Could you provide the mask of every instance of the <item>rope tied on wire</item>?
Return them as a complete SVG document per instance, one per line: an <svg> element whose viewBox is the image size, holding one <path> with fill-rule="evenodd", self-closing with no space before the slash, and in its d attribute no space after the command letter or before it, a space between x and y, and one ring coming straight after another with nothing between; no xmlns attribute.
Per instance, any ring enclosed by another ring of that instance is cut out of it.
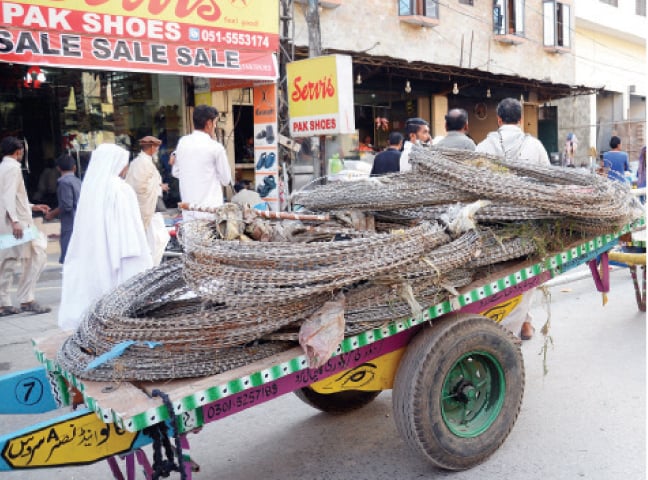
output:
<svg viewBox="0 0 648 480"><path fill-rule="evenodd" d="M161 398L169 415L169 420L172 425L172 434L174 438L175 448L175 454L169 438L167 423L162 422L147 428L143 431L153 439L153 473L152 480L169 477L171 472L179 472L181 480L186 480L186 474L181 442L177 427L175 424L175 416L173 406L167 394L158 389L152 390L152 396ZM164 449L164 454L167 458L163 458L162 449ZM177 464L175 461L176 454L178 459Z"/></svg>

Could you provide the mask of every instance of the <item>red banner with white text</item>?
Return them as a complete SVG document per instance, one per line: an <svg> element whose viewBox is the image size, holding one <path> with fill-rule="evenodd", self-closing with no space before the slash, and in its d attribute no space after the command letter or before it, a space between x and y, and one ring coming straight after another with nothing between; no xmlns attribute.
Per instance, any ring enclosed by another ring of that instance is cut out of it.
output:
<svg viewBox="0 0 648 480"><path fill-rule="evenodd" d="M246 17L245 13L252 10L237 10L239 16L225 17L223 21L232 28L217 27L218 22L209 23L199 19L191 19L199 24L167 20L161 13L145 17L96 12L62 8L63 2L51 0L33 0L29 3L0 1L0 61L43 66L63 66L79 68L160 73L174 73L179 75L262 80L273 80L277 78L277 68L275 54L278 42L278 32L265 31L256 16ZM115 8L118 0L65 0L65 7L104 4L104 8ZM146 3L142 0L122 0L130 5ZM270 4L276 5L276 0L264 3L266 10ZM149 0L149 5L160 4L159 0ZM229 0L222 3L232 7ZM193 0L193 7L201 2ZM247 0L248 5L256 0Z"/></svg>

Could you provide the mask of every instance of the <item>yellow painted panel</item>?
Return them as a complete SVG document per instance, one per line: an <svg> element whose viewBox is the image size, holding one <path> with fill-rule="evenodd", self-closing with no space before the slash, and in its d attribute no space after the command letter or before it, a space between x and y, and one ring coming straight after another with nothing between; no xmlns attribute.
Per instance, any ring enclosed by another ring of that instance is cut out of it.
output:
<svg viewBox="0 0 648 480"><path fill-rule="evenodd" d="M515 297L508 300L490 308L481 313L482 315L487 317L493 320L498 323L500 322L515 309L522 299L522 295Z"/></svg>
<svg viewBox="0 0 648 480"><path fill-rule="evenodd" d="M63 465L70 464L85 464L117 454L129 451L137 437L137 433L127 432L116 428L114 424L107 424L101 421L93 411L85 415L56 423L13 439L8 442L2 452L3 459L15 469Z"/></svg>
<svg viewBox="0 0 648 480"><path fill-rule="evenodd" d="M391 389L393 386L393 380L400 361L405 351L406 346L351 369L347 370L328 378L310 385L311 388L318 393L327 394L350 390L377 391Z"/></svg>

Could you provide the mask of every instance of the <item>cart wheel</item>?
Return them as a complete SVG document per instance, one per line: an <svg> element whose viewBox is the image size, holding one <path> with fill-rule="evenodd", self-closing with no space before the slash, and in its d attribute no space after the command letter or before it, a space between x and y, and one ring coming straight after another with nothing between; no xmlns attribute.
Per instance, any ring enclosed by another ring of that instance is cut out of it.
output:
<svg viewBox="0 0 648 480"><path fill-rule="evenodd" d="M356 410L361 408L373 401L381 392L379 391L371 391L349 390L326 394L318 393L309 387L305 387L294 392L297 397L310 406L327 413L340 414Z"/></svg>
<svg viewBox="0 0 648 480"><path fill-rule="evenodd" d="M408 445L421 453L436 466L450 470L463 470L477 465L496 451L510 433L520 411L524 389L524 367L522 355L513 335L488 318L478 315L455 315L444 319L418 334L408 347L399 366L394 382L393 403L395 422L400 433Z"/></svg>

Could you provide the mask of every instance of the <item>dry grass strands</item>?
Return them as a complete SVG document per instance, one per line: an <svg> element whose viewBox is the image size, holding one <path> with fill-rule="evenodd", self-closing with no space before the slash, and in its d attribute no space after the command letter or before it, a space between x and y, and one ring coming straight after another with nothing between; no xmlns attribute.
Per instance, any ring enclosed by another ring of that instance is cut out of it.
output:
<svg viewBox="0 0 648 480"><path fill-rule="evenodd" d="M482 248L479 256L471 260L466 264L466 268L475 269L483 266L495 264L514 259L523 259L529 257L538 250L537 246L533 239L525 235L507 237L500 231L488 229L480 231L482 243Z"/></svg>

